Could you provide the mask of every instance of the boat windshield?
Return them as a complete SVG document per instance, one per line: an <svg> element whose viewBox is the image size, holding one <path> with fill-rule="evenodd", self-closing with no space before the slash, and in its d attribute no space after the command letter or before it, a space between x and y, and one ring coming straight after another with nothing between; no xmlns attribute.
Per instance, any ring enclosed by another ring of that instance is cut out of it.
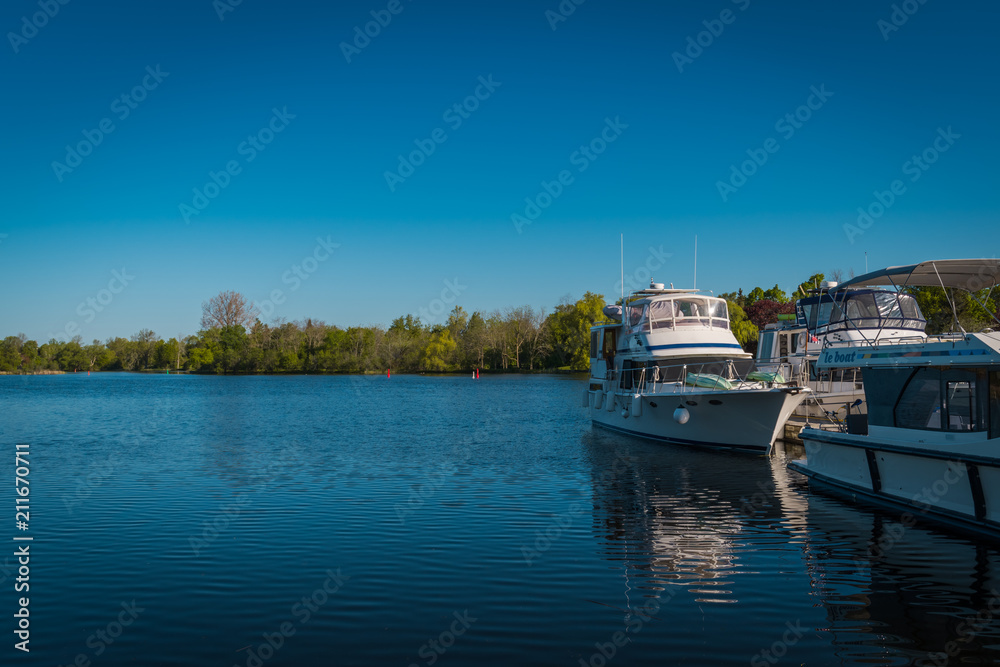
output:
<svg viewBox="0 0 1000 667"><path fill-rule="evenodd" d="M639 325L645 330L652 331L659 329L669 329L693 327L728 329L729 325L727 306L724 300L706 297L690 297L684 296L650 302Z"/></svg>
<svg viewBox="0 0 1000 667"><path fill-rule="evenodd" d="M798 323L814 333L827 333L850 329L908 329L922 332L927 324L913 295L885 290L853 290L832 295L826 294L800 299L796 306Z"/></svg>

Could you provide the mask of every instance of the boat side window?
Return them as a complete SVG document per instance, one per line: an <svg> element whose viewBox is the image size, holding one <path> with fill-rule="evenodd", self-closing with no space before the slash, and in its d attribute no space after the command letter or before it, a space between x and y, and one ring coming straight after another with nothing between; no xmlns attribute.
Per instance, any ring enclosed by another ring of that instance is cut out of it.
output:
<svg viewBox="0 0 1000 667"><path fill-rule="evenodd" d="M641 311L640 317L638 322L635 326L635 331L642 331L646 332L650 331L649 305L644 305Z"/></svg>
<svg viewBox="0 0 1000 667"><path fill-rule="evenodd" d="M903 328L912 329L923 331L926 326L926 322L916 300L913 296L908 294L898 293L897 297L902 315L904 319L903 324Z"/></svg>
<svg viewBox="0 0 1000 667"><path fill-rule="evenodd" d="M947 430L958 431L972 431L976 421L976 414L974 398L975 388L975 382L959 381L947 381L946 386L946 402L948 419L947 424Z"/></svg>
<svg viewBox="0 0 1000 667"><path fill-rule="evenodd" d="M641 306L629 306L626 310L627 312L622 315L628 318L624 320L628 323L628 326L634 329L637 326L642 315L643 309Z"/></svg>
<svg viewBox="0 0 1000 667"><path fill-rule="evenodd" d="M772 357L773 338L776 333L773 331L761 331L758 346L758 361L770 361Z"/></svg>
<svg viewBox="0 0 1000 667"><path fill-rule="evenodd" d="M989 413L990 411L989 437L992 439L1000 438L1000 372L994 371L989 374Z"/></svg>
<svg viewBox="0 0 1000 667"><path fill-rule="evenodd" d="M599 335L599 331L591 331L590 355L590 359L594 359L598 358L598 353L599 347L598 343Z"/></svg>
<svg viewBox="0 0 1000 667"><path fill-rule="evenodd" d="M604 334L603 357L609 361L609 369L613 361L616 350L617 340L617 329L605 329Z"/></svg>
<svg viewBox="0 0 1000 667"><path fill-rule="evenodd" d="M880 325L880 314L873 294L869 292L858 294L850 294L844 306L846 313L846 317L850 322L851 326L861 328L878 328Z"/></svg>
<svg viewBox="0 0 1000 667"><path fill-rule="evenodd" d="M941 426L941 409L942 405L940 389L941 381L940 369L934 368L920 368L915 371L906 385L896 404L894 411L895 426L902 428L939 430Z"/></svg>
<svg viewBox="0 0 1000 667"><path fill-rule="evenodd" d="M729 329L728 311L726 301L709 301L709 313L711 317L711 326L714 328Z"/></svg>
<svg viewBox="0 0 1000 667"><path fill-rule="evenodd" d="M815 326L813 328L826 326L831 323L834 312L834 303L831 301L824 301L817 306L815 311L817 314ZM842 319L839 307L837 310L837 320Z"/></svg>
<svg viewBox="0 0 1000 667"><path fill-rule="evenodd" d="M976 390L985 386L986 378L984 371L959 369L922 368L914 372L902 392L894 410L895 426L903 428L970 432L985 430L985 393Z"/></svg>
<svg viewBox="0 0 1000 667"><path fill-rule="evenodd" d="M620 385L623 390L631 390L633 385L633 375L635 371L632 360L627 359L623 361L620 377Z"/></svg>

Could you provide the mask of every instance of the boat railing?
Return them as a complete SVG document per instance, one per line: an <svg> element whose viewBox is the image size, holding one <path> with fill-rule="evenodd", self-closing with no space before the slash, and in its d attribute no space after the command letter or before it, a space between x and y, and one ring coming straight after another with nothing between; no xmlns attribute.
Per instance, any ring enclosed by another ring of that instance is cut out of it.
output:
<svg viewBox="0 0 1000 667"><path fill-rule="evenodd" d="M781 376L782 381L754 380L740 375L733 360L729 359L695 364L682 364L607 370L605 389L620 394L638 393L647 394L658 394L669 388L671 393L685 393L716 388L723 390L747 388L760 388L764 386L802 386L792 376L794 370L790 363L775 364L778 368L774 371Z"/></svg>
<svg viewBox="0 0 1000 667"><path fill-rule="evenodd" d="M794 362L766 361L757 365L757 369L769 372L776 371L785 379L787 384L809 388L816 392L825 392L842 391L849 385L856 389L860 389L862 378L861 369L857 367L838 369L827 371L817 371L815 364L815 359L799 359Z"/></svg>
<svg viewBox="0 0 1000 667"><path fill-rule="evenodd" d="M850 340L834 341L827 339L824 348L848 348L852 347L877 348L884 346L902 345L953 341L965 339L966 334L958 332L956 333L947 333L928 336L908 336L902 337L880 338L869 340Z"/></svg>

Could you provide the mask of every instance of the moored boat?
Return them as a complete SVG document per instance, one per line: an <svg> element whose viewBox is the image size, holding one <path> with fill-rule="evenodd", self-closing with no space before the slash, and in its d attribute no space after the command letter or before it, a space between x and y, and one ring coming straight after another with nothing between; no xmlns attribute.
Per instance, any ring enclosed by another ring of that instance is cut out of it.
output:
<svg viewBox="0 0 1000 667"><path fill-rule="evenodd" d="M1000 538L1000 333L989 330L970 334L959 327L959 331L910 342L879 339L852 345L829 343L819 355L817 366L825 370L860 367L868 406L867 423L850 426L843 433L807 428L801 431L807 458L789 465L810 478L811 483L849 497L902 508L915 516L925 516ZM909 286L936 286L974 291L1000 282L1000 264L995 260L942 260L874 272L845 283L843 287L880 285Z"/></svg>
<svg viewBox="0 0 1000 667"><path fill-rule="evenodd" d="M864 287L842 288L835 282L825 282L796 302L796 313L767 326L760 332L756 357L757 368L763 371L779 373L801 386L808 386L813 392L794 412L790 421L802 426L808 423L818 427L835 428L838 423L866 413L860 368L848 367L833 369L818 368L816 362L819 354L828 345L849 346L880 342L914 342L924 339L926 323L914 296L896 291Z"/></svg>
<svg viewBox="0 0 1000 667"><path fill-rule="evenodd" d="M604 312L617 322L591 328L591 378L582 398L595 425L629 434L662 441L703 446L768 451L780 433L788 416L810 391L773 376L747 377L754 370L752 355L743 351L730 329L726 300L701 294L697 290L665 289L662 284L651 283L650 288L633 293L622 306L608 306Z"/></svg>

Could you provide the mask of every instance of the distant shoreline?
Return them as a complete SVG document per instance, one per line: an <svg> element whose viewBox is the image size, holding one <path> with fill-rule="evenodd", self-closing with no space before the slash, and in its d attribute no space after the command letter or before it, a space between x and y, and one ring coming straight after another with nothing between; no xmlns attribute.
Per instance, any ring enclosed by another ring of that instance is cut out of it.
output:
<svg viewBox="0 0 1000 667"><path fill-rule="evenodd" d="M29 372L14 372L0 371L0 375L16 376L94 374L121 373L144 375L185 375L226 377L231 376L379 376L385 376L386 372L366 371L351 372L343 371L293 371L271 372L253 372L237 371L226 373L180 370L148 369L150 370L95 370L74 372L53 370L45 370ZM533 370L480 370L480 376L541 375L587 375L588 371L576 371L565 369L537 369ZM471 371L394 371L391 375L410 376L467 377L471 375Z"/></svg>

